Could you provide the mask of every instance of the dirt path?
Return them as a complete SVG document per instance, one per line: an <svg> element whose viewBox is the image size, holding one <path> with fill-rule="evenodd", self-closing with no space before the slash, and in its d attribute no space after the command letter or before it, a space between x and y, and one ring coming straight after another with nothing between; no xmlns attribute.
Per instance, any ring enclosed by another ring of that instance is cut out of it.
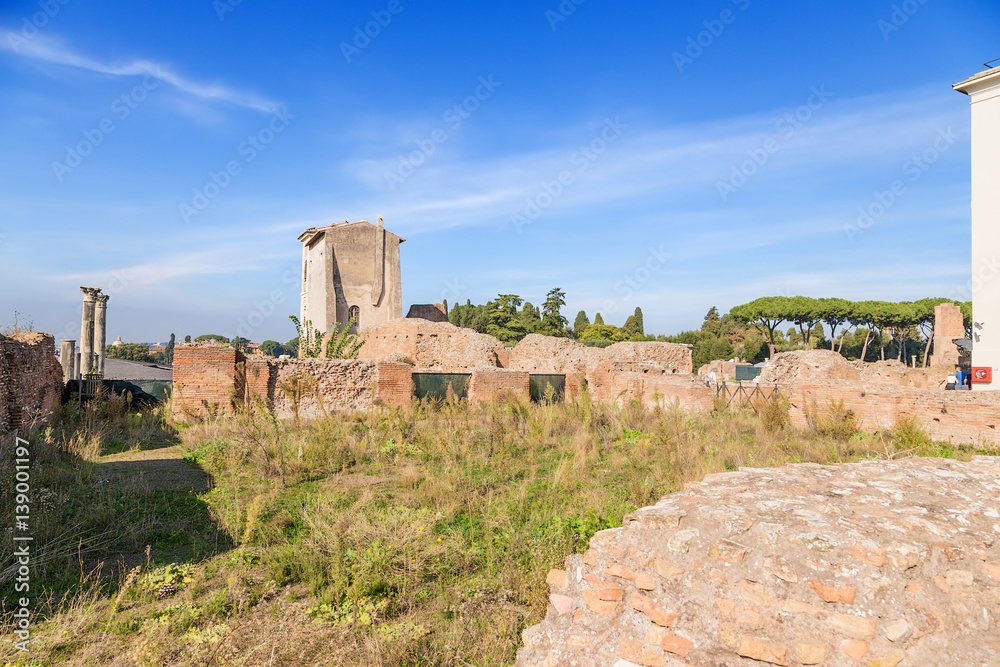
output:
<svg viewBox="0 0 1000 667"><path fill-rule="evenodd" d="M179 444L164 448L130 451L99 457L95 462L95 474L99 481L108 480L109 483L121 483L138 479L148 484L151 490L205 491L213 487L212 478L197 466L183 459L183 453L187 450L184 445Z"/></svg>

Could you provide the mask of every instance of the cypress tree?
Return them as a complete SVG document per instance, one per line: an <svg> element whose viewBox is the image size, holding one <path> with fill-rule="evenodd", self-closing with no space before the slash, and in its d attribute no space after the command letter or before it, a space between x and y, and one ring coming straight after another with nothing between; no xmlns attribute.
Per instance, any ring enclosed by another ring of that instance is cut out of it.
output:
<svg viewBox="0 0 1000 667"><path fill-rule="evenodd" d="M590 320L585 311L581 310L577 315L574 322L574 337L578 339L581 338L583 333L590 324Z"/></svg>

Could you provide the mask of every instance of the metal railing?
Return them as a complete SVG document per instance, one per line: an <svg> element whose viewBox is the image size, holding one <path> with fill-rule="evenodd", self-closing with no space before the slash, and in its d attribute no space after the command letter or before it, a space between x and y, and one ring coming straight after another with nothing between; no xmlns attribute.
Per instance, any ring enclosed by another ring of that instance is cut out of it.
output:
<svg viewBox="0 0 1000 667"><path fill-rule="evenodd" d="M81 403L85 398L89 399L97 396L101 389L104 377L103 373L90 373L84 374L79 383L78 399Z"/></svg>
<svg viewBox="0 0 1000 667"><path fill-rule="evenodd" d="M773 395L781 392L779 385L741 384L729 384L722 382L714 386L717 398L725 400L727 406L731 406L735 403L742 406L749 406L756 414L758 411L757 403L770 400Z"/></svg>

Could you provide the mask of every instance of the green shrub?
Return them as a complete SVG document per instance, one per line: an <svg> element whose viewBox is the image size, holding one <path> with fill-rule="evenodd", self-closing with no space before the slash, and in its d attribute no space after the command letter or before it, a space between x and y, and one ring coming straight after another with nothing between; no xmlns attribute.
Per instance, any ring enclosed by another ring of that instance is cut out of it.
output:
<svg viewBox="0 0 1000 667"><path fill-rule="evenodd" d="M910 416L899 416L890 433L890 439L897 450L904 450L920 448L930 444L931 439L927 431L921 426L919 421L916 417Z"/></svg>

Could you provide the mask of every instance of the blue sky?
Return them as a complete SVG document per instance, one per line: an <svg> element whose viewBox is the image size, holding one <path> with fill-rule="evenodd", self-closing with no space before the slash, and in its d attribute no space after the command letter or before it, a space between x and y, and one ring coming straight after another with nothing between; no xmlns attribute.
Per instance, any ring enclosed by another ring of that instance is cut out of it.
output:
<svg viewBox="0 0 1000 667"><path fill-rule="evenodd" d="M580 308L616 324L641 305L648 333L672 333L699 326L705 312L773 294L900 300L937 296L968 298L970 244L968 99L949 88L1000 55L1000 5L994 2L772 2L733 0L689 3L532 0L513 3L430 3L411 0L275 3L230 0L153 3L46 0L0 4L0 323L13 324L14 313L61 338L79 336L80 285L100 286L110 293L108 335L130 341L215 333L285 341L295 335L286 315L298 312L300 245L295 237L307 227L385 215L387 228L402 235L403 303L482 301L513 292L538 305L552 286L565 290L570 320Z"/></svg>

